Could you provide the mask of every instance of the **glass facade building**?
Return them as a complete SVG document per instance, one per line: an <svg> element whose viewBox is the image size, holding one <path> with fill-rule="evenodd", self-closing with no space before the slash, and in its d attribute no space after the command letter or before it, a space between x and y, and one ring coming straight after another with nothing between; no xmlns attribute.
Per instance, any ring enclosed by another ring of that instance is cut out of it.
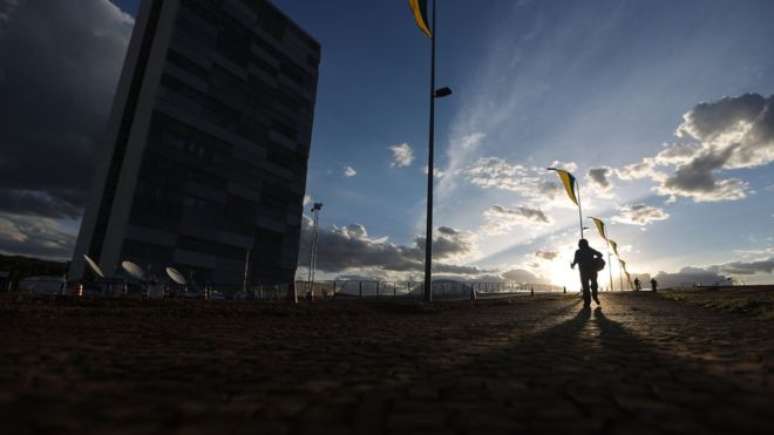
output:
<svg viewBox="0 0 774 435"><path fill-rule="evenodd" d="M108 274L115 274L122 260L130 260L160 275L166 266L174 266L200 284L241 285L247 267L249 285L288 283L295 277L320 57L320 44L266 0L142 0L110 119L105 148L100 156L91 202L84 217L70 273L75 279L83 275L83 253L92 256Z"/></svg>

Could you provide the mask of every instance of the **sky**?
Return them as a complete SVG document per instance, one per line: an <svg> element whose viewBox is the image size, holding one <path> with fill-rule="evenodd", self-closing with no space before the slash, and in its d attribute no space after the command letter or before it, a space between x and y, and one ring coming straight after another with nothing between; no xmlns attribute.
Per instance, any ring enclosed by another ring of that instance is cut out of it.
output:
<svg viewBox="0 0 774 435"><path fill-rule="evenodd" d="M438 3L438 85L452 87L454 95L437 101L435 210L437 274L459 277L506 277L514 280L573 285L577 275L568 268L578 236L578 214L547 165L571 170L579 180L584 214L606 220L609 237L616 240L630 271L677 283L731 276L746 283L774 282L774 51L773 2L762 1L507 1L471 2L449 0ZM420 276L424 230L428 123L429 41L415 26L406 1L327 1L275 0L276 4L323 45L307 192L309 200L325 203L321 216L320 266L323 277L350 276L400 278ZM93 158L106 117L139 1L80 0L77 12L68 1L0 0L0 54L14 61L0 66L1 118L0 144L12 152L0 155L0 251L57 258L70 256L85 200ZM591 246L606 252L605 244L587 220ZM306 260L305 238L302 242L301 264Z"/></svg>

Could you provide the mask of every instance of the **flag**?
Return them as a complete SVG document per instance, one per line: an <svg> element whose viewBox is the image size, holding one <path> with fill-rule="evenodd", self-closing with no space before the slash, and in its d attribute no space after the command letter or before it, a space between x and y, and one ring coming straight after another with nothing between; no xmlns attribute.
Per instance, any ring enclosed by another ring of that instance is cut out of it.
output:
<svg viewBox="0 0 774 435"><path fill-rule="evenodd" d="M629 273L625 271L625 272L627 279L628 283L630 284L630 288L634 288L633 282Z"/></svg>
<svg viewBox="0 0 774 435"><path fill-rule="evenodd" d="M409 5L418 26L420 30L424 33L429 37L432 38L432 33L429 26L429 22L427 16L427 6L428 0L409 0Z"/></svg>
<svg viewBox="0 0 774 435"><path fill-rule="evenodd" d="M619 263L621 267L625 272L626 270L626 262L620 259L619 258Z"/></svg>
<svg viewBox="0 0 774 435"><path fill-rule="evenodd" d="M613 250L613 251L617 257L621 257L620 256L617 250L618 247L617 242L611 239L608 239L608 243L609 243Z"/></svg>
<svg viewBox="0 0 774 435"><path fill-rule="evenodd" d="M569 172L565 170L551 167L553 168L547 168L548 170L552 170L557 172L557 174L560 178L568 196L577 206L578 204L577 196L575 187L576 183L575 177Z"/></svg>
<svg viewBox="0 0 774 435"><path fill-rule="evenodd" d="M594 222L597 228L600 235L603 239L607 241L608 240L605 231L605 223L600 219L594 217L590 217Z"/></svg>

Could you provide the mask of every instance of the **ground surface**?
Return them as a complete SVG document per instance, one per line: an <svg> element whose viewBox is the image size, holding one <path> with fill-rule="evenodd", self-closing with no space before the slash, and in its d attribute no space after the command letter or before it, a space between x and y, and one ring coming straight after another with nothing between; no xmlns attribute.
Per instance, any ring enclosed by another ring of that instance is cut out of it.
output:
<svg viewBox="0 0 774 435"><path fill-rule="evenodd" d="M769 433L774 422L774 321L721 312L649 294L603 294L603 310L584 311L577 296L520 296L511 302L447 303L430 307L389 303L342 302L295 306L241 303L107 301L39 303L8 298L0 300L0 433L222 434L409 433L594 433L613 434L662 433Z"/></svg>
<svg viewBox="0 0 774 435"><path fill-rule="evenodd" d="M694 289L678 289L661 292L661 296L678 301L685 302L720 311L747 315L764 319L774 320L774 286L762 286L709 287Z"/></svg>

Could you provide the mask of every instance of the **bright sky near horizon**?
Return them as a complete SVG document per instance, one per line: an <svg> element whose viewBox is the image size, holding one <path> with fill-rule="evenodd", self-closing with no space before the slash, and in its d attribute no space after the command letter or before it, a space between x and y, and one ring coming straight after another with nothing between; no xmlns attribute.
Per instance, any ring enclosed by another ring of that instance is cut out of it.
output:
<svg viewBox="0 0 774 435"><path fill-rule="evenodd" d="M767 1L541 1L535 0L475 2L439 1L438 85L452 87L454 94L437 102L437 212L439 273L472 276L504 274L518 280L545 280L571 286L576 278L569 265L577 238L577 212L546 167L555 164L571 169L580 181L585 213L606 220L610 237L617 240L630 271L655 274L659 271L732 275L747 282L772 282L774 266L774 88L774 3ZM322 1L274 0L275 4L322 44L322 60L307 190L313 201L323 201L320 264L326 276L417 276L424 228L428 109L429 41L415 26L406 1ZM77 232L77 215L58 218L60 233ZM114 0L115 5L130 15L136 13L138 0ZM603 251L603 243L588 221L590 244ZM22 226L19 220L0 218L0 229Z"/></svg>

